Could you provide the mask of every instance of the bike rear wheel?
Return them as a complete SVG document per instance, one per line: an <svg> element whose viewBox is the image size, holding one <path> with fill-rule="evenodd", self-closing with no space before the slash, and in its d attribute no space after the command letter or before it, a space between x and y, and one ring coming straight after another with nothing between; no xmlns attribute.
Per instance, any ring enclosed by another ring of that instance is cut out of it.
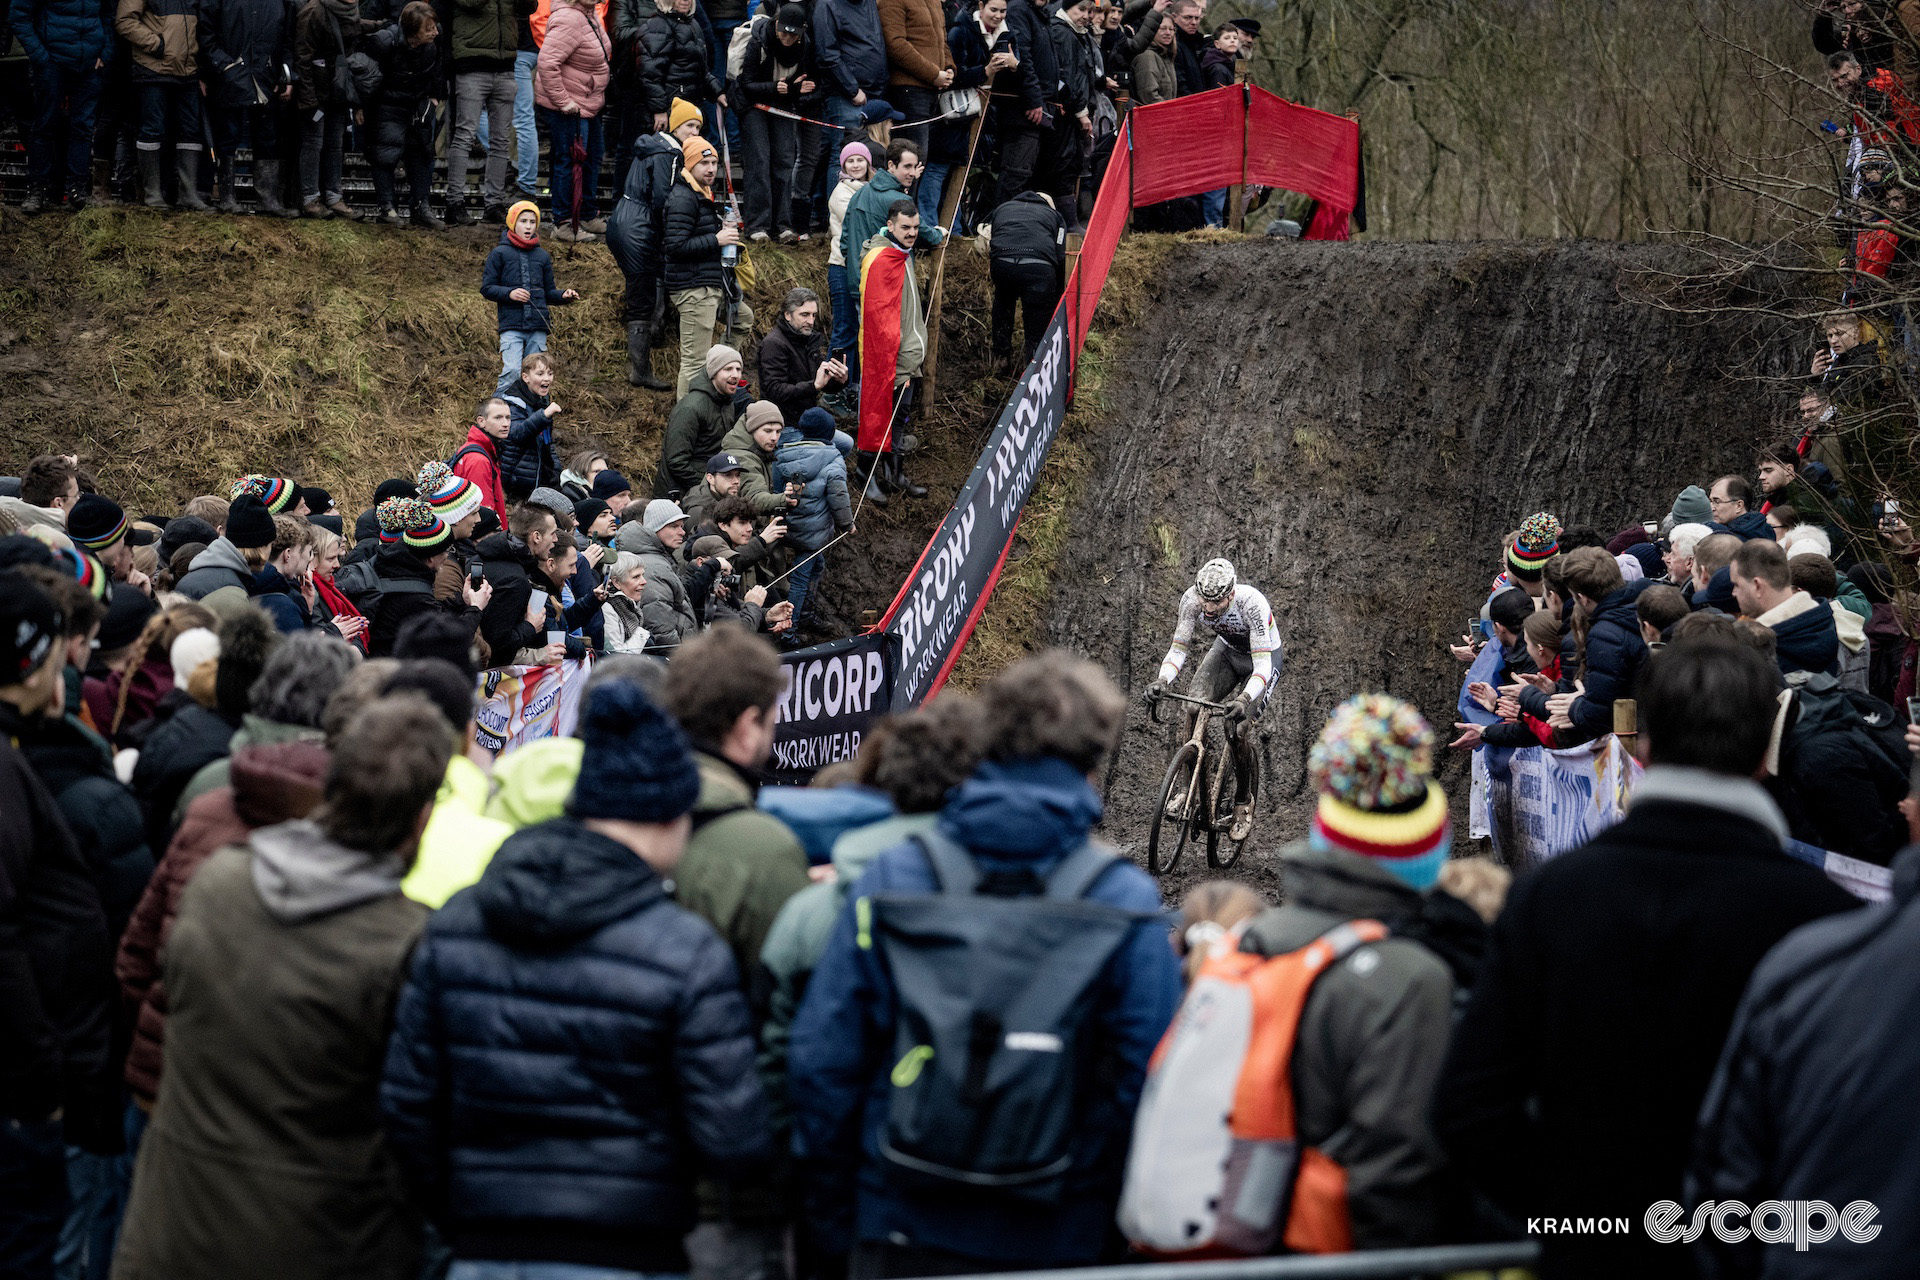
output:
<svg viewBox="0 0 1920 1280"><path fill-rule="evenodd" d="M1202 779L1198 775L1200 750L1197 744L1188 741L1176 752L1166 771L1150 827L1147 855L1148 869L1156 875L1168 873L1178 860L1192 829L1192 819ZM1177 814L1168 813L1177 798L1180 802Z"/></svg>

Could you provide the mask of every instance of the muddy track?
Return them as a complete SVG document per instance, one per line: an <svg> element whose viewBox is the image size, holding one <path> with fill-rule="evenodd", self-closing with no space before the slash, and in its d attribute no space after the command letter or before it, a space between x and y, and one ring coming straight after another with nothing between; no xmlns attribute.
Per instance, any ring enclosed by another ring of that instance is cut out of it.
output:
<svg viewBox="0 0 1920 1280"><path fill-rule="evenodd" d="M1414 701L1437 726L1450 725L1460 669L1445 651L1497 571L1501 534L1542 508L1609 536L1630 521L1663 515L1679 488L1745 465L1783 407L1744 373L1783 373L1789 338L1739 320L1694 323L1622 296L1637 271L1678 269L1686 260L1674 248L1587 243L1309 245L1262 242L1177 248L1168 259L1158 312L1115 359L1104 390L1113 420L1091 446L1095 458L1057 575L1048 638L1101 661L1137 700L1167 648L1178 595L1204 560L1224 554L1271 599L1285 648L1284 669L1265 719L1260 827L1233 874L1276 893L1272 855L1306 830L1305 753L1330 707L1353 692L1382 689ZM1108 837L1143 859L1147 825L1175 730L1149 724L1137 701L1107 780ZM1466 768L1449 758L1440 774L1453 801L1457 847L1465 844ZM1173 891L1206 875L1204 852L1190 848L1168 882Z"/></svg>

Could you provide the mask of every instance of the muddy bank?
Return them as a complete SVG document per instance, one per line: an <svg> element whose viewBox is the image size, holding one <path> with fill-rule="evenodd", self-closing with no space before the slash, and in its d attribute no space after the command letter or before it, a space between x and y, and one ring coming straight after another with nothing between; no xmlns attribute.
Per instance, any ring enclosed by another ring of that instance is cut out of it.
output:
<svg viewBox="0 0 1920 1280"><path fill-rule="evenodd" d="M1631 521L1660 518L1682 486L1748 467L1752 448L1784 408L1746 375L1784 371L1787 338L1738 317L1700 324L1627 299L1636 272L1685 268L1678 249L1593 243L1319 245L1257 241L1177 247L1168 257L1158 310L1123 346L1105 383L1114 421L1091 442L1093 460L1055 580L1048 639L1099 659L1135 698L1152 681L1171 634L1178 596L1203 561L1223 554L1270 597L1286 651L1275 703L1263 718L1263 798L1258 832L1235 874L1271 889L1273 853L1304 832L1309 803L1304 757L1329 708L1353 692L1382 689L1414 701L1438 728L1450 725L1461 669L1446 651L1498 571L1501 536L1535 509L1610 535ZM1137 703L1107 782L1109 837L1142 857L1148 820L1175 731L1150 725ZM1467 769L1450 757L1441 770L1464 844ZM1205 874L1204 854L1189 850L1172 879L1183 884Z"/></svg>

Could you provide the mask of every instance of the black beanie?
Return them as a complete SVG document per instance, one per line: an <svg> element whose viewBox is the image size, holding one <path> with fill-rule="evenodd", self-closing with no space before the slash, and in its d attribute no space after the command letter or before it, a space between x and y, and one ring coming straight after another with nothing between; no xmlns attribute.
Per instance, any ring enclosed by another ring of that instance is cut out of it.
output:
<svg viewBox="0 0 1920 1280"><path fill-rule="evenodd" d="M251 691L279 640L279 633L263 611L255 607L245 607L233 611L221 625L218 632L220 647L215 676L215 711L236 725L251 705Z"/></svg>
<svg viewBox="0 0 1920 1280"><path fill-rule="evenodd" d="M236 548L245 549L271 546L275 537L274 517L263 502L250 494L244 494L230 505L224 536Z"/></svg>
<svg viewBox="0 0 1920 1280"><path fill-rule="evenodd" d="M110 588L105 616L100 625L97 637L98 648L102 651L111 651L123 648L137 640L145 626L158 607L146 593L126 583L115 583Z"/></svg>
<svg viewBox="0 0 1920 1280"><path fill-rule="evenodd" d="M638 684L617 678L592 691L579 733L583 741L582 780L568 801L568 812L576 818L599 818L658 824L668 823L691 811L698 797L701 781L685 736L680 727L650 700Z"/></svg>
<svg viewBox="0 0 1920 1280"><path fill-rule="evenodd" d="M63 634L66 620L56 601L37 584L23 574L0 570L0 687L20 684L39 669Z"/></svg>

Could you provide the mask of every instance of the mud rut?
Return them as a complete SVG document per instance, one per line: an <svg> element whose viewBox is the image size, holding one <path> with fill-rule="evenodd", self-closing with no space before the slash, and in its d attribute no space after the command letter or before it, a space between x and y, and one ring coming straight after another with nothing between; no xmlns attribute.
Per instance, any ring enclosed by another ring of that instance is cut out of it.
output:
<svg viewBox="0 0 1920 1280"><path fill-rule="evenodd" d="M1178 595L1207 557L1225 554L1272 602L1286 653L1275 700L1265 714L1259 828L1231 873L1278 897L1275 853L1305 833L1310 801L1305 754L1331 706L1356 691L1384 690L1414 701L1441 732L1451 725L1461 667L1446 653L1498 570L1499 537L1535 509L1610 536L1630 521L1660 518L1681 486L1749 467L1752 445L1775 430L1789 393L1762 389L1751 374L1783 375L1793 339L1740 319L1691 321L1622 296L1641 272L1685 269L1675 248L1584 243L1320 245L1258 242L1178 247L1166 263L1158 312L1115 356L1104 387L1107 417L1056 578L1049 639L1101 661L1136 701L1106 783L1107 837L1143 861L1147 826L1177 729L1150 725L1138 702L1169 642ZM1458 848L1466 846L1467 767L1444 750L1441 777L1452 801ZM1211 873L1192 843L1168 881L1169 898Z"/></svg>

